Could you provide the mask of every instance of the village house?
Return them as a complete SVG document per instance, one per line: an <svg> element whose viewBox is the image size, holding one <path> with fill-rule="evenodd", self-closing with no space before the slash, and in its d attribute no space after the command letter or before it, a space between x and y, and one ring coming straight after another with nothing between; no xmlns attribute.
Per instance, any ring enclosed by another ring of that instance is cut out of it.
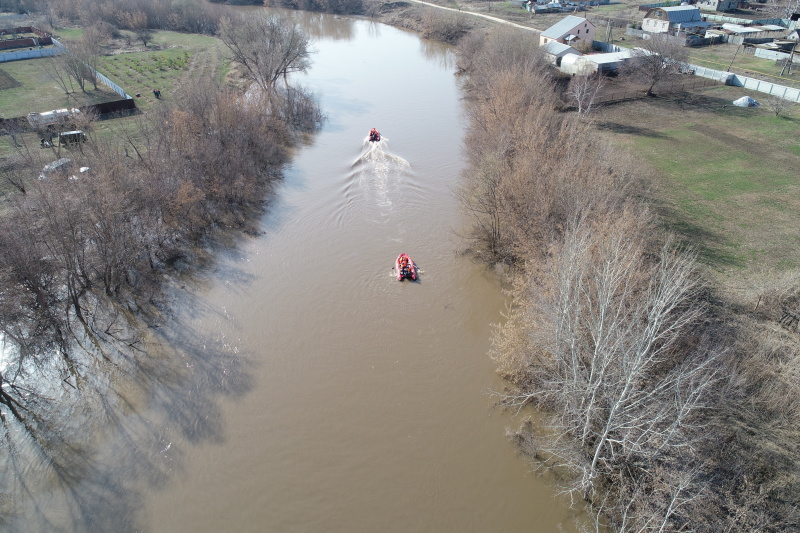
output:
<svg viewBox="0 0 800 533"><path fill-rule="evenodd" d="M697 0L696 5L700 10L707 11L724 12L734 10L738 8L739 0Z"/></svg>
<svg viewBox="0 0 800 533"><path fill-rule="evenodd" d="M691 33L703 32L714 24L702 20L700 11L696 6L682 5L681 6L652 8L648 10L644 17L642 24L642 30L652 33L667 33L673 35L680 32Z"/></svg>
<svg viewBox="0 0 800 533"><path fill-rule="evenodd" d="M540 47L552 42L556 42L569 45L573 47L591 47L594 40L595 32L595 26L585 18L570 15L560 21L547 29L540 34Z"/></svg>

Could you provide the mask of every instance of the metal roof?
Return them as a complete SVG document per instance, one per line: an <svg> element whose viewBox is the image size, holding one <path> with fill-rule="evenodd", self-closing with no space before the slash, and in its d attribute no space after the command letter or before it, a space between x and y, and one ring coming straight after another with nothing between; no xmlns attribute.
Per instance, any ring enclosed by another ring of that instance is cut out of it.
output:
<svg viewBox="0 0 800 533"><path fill-rule="evenodd" d="M599 65L602 64L616 63L628 59L632 58L634 54L631 50L623 50L625 51L618 52L586 55L582 56L585 60L590 61Z"/></svg>
<svg viewBox="0 0 800 533"><path fill-rule="evenodd" d="M541 33L541 36L554 39L560 38L572 30L578 25L589 22L584 18L570 15L558 22Z"/></svg>
<svg viewBox="0 0 800 533"><path fill-rule="evenodd" d="M697 21L701 20L700 10L694 6L674 6L672 7L656 8L662 10L666 13L668 18L671 23L680 23L684 22Z"/></svg>
<svg viewBox="0 0 800 533"><path fill-rule="evenodd" d="M546 53L557 56L570 52L579 54L575 49L568 45L554 41L552 41L542 46L543 51Z"/></svg>

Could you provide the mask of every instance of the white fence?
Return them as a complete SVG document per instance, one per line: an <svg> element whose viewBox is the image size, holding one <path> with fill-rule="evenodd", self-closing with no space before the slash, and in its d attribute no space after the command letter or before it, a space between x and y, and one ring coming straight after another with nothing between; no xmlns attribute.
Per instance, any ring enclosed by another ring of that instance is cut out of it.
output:
<svg viewBox="0 0 800 533"><path fill-rule="evenodd" d="M125 92L121 87L112 81L104 75L96 71L93 72L101 82L113 90L122 97L126 99L132 99L132 97Z"/></svg>
<svg viewBox="0 0 800 533"><path fill-rule="evenodd" d="M737 75L733 75L730 81L729 85L737 86L775 96L791 101L800 103L800 89L792 88L765 81Z"/></svg>
<svg viewBox="0 0 800 533"><path fill-rule="evenodd" d="M694 71L694 75L715 80L724 84L743 88L779 97L791 101L800 103L800 89L783 86L778 84L734 74L729 72L711 69L697 65L687 64L687 68ZM621 47L600 41L594 41L593 44L594 49L606 52L618 52L625 49Z"/></svg>
<svg viewBox="0 0 800 533"><path fill-rule="evenodd" d="M64 45L54 38L53 39L54 46L51 48L46 48L4 53L0 54L0 62L37 58L53 56L62 54L67 49ZM110 88L119 95L126 99L133 99L121 87L102 74L87 66L97 77L97 79Z"/></svg>
<svg viewBox="0 0 800 533"><path fill-rule="evenodd" d="M60 54L61 52L55 47L53 48L47 48L17 51L0 53L0 62L4 62L37 58L43 57L47 57Z"/></svg>
<svg viewBox="0 0 800 533"><path fill-rule="evenodd" d="M791 57L791 54L783 51L769 50L761 48L756 48L754 51L754 56L765 59L777 61L780 60L785 60Z"/></svg>

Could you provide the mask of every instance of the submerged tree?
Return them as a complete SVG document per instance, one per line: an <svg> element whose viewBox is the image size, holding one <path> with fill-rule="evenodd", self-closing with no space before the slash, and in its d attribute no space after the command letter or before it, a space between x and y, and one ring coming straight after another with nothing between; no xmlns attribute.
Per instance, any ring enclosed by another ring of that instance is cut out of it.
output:
<svg viewBox="0 0 800 533"><path fill-rule="evenodd" d="M239 63L246 69L247 77L257 84L266 94L276 93L276 82L282 77L285 82L288 75L293 72L305 72L310 66L309 38L298 25L283 17L276 15L261 14L246 17L242 16L233 19L224 17L220 23L219 36L232 55L233 60Z"/></svg>

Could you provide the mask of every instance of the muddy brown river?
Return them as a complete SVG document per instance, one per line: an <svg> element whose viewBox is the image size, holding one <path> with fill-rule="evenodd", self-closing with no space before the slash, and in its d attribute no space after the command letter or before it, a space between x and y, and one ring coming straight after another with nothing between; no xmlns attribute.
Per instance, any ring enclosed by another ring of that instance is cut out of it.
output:
<svg viewBox="0 0 800 533"><path fill-rule="evenodd" d="M86 507L99 517L88 530L104 531L117 520L118 530L151 532L555 532L560 526L571 532L571 513L546 482L530 472L503 433L519 421L493 408L489 391L503 387L487 354L492 324L501 322L505 301L497 278L460 255L462 224L454 194L463 168L462 137L465 125L452 49L404 31L366 21L296 13L314 37L313 66L308 75L294 79L318 94L327 119L322 131L297 151L262 222L263 235L246 239L223 253L191 300L176 311L196 351L224 354L224 363L201 365L186 357L185 366L200 375L180 393L155 379L150 398L131 405L136 412L120 419L121 434L104 440L94 460L105 467L76 489L96 491L96 504L88 494ZM398 253L407 252L420 266L419 282L397 282L392 268ZM38 509L57 530L84 530L74 510L45 511ZM385 139L377 145L365 142L369 128L378 127ZM108 495L109 480L128 489ZM150 438L136 438L145 427Z"/></svg>

